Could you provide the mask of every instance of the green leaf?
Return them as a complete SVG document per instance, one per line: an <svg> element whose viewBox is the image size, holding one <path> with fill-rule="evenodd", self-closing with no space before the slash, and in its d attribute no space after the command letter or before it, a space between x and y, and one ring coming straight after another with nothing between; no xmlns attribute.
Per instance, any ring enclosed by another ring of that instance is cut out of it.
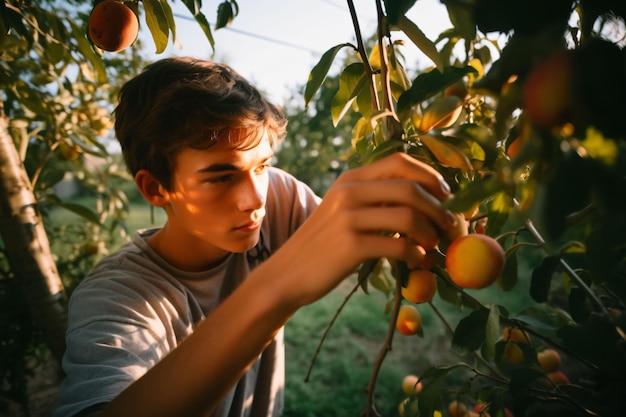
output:
<svg viewBox="0 0 626 417"><path fill-rule="evenodd" d="M402 114L413 106L423 102L470 73L477 73L476 69L470 66L461 67L445 66L442 72L436 69L425 72L416 77L411 86L407 91L402 94L398 100L398 113Z"/></svg>
<svg viewBox="0 0 626 417"><path fill-rule="evenodd" d="M373 151L369 152L363 156L362 165L366 165L381 159L396 152L403 150L405 143L400 140L389 140L384 142L380 145L376 147Z"/></svg>
<svg viewBox="0 0 626 417"><path fill-rule="evenodd" d="M453 2L446 2L445 5L448 11L449 18L455 29L455 31L460 37L469 42L475 41L476 33L476 26L472 8Z"/></svg>
<svg viewBox="0 0 626 417"><path fill-rule="evenodd" d="M524 393L531 384L536 383L538 379L545 378L544 374L541 370L533 368L527 367L519 367L512 371L509 386L510 391L513 396L516 396Z"/></svg>
<svg viewBox="0 0 626 417"><path fill-rule="evenodd" d="M194 17L196 21L205 34L205 35L209 41L211 48L214 50L215 43L209 23L206 18L204 14L200 12L201 5L201 1L197 0L181 0Z"/></svg>
<svg viewBox="0 0 626 417"><path fill-rule="evenodd" d="M365 293L368 293L368 279L375 270L377 266L381 259L371 259L361 264L358 273L358 282L360 283L361 287Z"/></svg>
<svg viewBox="0 0 626 417"><path fill-rule="evenodd" d="M500 328L500 317L501 313L500 308L496 305L491 305L489 311L488 319L485 326L485 342L482 351L484 356L486 360L490 360L494 357L495 353L495 344L500 336L501 335Z"/></svg>
<svg viewBox="0 0 626 417"><path fill-rule="evenodd" d="M97 213L85 206L79 204L63 202L57 195L54 194L46 196L46 201L51 204L55 206L63 208L81 217L94 224L102 226L98 217Z"/></svg>
<svg viewBox="0 0 626 417"><path fill-rule="evenodd" d="M161 5L170 30L172 34L172 38L174 43L178 43L177 39L176 30L176 26L175 21L172 10L167 0L160 0Z"/></svg>
<svg viewBox="0 0 626 417"><path fill-rule="evenodd" d="M536 302L544 302L548 300L548 295L552 278L558 267L560 262L560 258L556 256L548 256L543 259L541 264L533 270L531 277L531 281L529 293Z"/></svg>
<svg viewBox="0 0 626 417"><path fill-rule="evenodd" d="M353 47L348 43L342 43L331 48L323 54L320 60L313 68L309 76L304 95L305 102L305 106L308 106L324 81L337 54L341 49L347 46Z"/></svg>
<svg viewBox="0 0 626 417"><path fill-rule="evenodd" d="M515 287L517 283L518 279L518 264L517 251L513 251L511 252L507 252L505 267L502 274L497 278L496 283L498 287L504 291L509 291Z"/></svg>
<svg viewBox="0 0 626 417"><path fill-rule="evenodd" d="M452 340L452 345L464 353L469 353L478 350L484 342L486 337L486 330L490 312L487 308L482 308L473 311L467 316L460 320L455 330Z"/></svg>
<svg viewBox="0 0 626 417"><path fill-rule="evenodd" d="M146 23L152 35L155 45L157 55L158 54L162 53L167 46L169 37L169 27L168 20L161 4L160 0L143 0L142 2L144 6Z"/></svg>
<svg viewBox="0 0 626 417"><path fill-rule="evenodd" d="M194 16L197 22L205 34L212 48L214 49L215 41L212 34L210 27L210 25L206 18L204 14L200 13L198 13L198 14Z"/></svg>
<svg viewBox="0 0 626 417"><path fill-rule="evenodd" d="M403 17L407 11L411 9L417 0L384 0L384 4L387 14L387 18L390 24L395 25L401 17Z"/></svg>
<svg viewBox="0 0 626 417"><path fill-rule="evenodd" d="M224 1L219 4L217 11L217 17L215 25L215 30L229 26L232 22L235 16L234 11L229 1Z"/></svg>
<svg viewBox="0 0 626 417"><path fill-rule="evenodd" d="M96 77L97 82L100 84L106 84L107 78L106 67L100 55L95 52L88 38L80 36L75 39L76 40L79 51L92 67ZM74 32L79 32L83 30L71 20L70 23Z"/></svg>
<svg viewBox="0 0 626 417"><path fill-rule="evenodd" d="M364 67L362 63L352 63L345 68L340 76L339 85L339 89L333 98L331 106L331 114L333 123L335 127L343 117L359 93L367 84L367 79Z"/></svg>
<svg viewBox="0 0 626 417"><path fill-rule="evenodd" d="M402 30L413 43L432 61L439 71L443 72L444 66L434 41L433 43L416 24L403 15L399 17L399 18L396 24L400 30Z"/></svg>
<svg viewBox="0 0 626 417"><path fill-rule="evenodd" d="M420 379L425 383L422 391L419 395L418 402L420 416L432 416L434 411L438 409L441 410L441 403L446 392L444 383L445 379L449 372L459 367L467 367L467 365L463 363L451 364L453 365L429 368L422 374Z"/></svg>
<svg viewBox="0 0 626 417"><path fill-rule="evenodd" d="M494 195L503 189L504 185L494 177L486 177L484 178L479 178L469 183L463 188L456 192L452 198L446 201L441 205L453 212L463 212L473 207L475 203L480 202Z"/></svg>

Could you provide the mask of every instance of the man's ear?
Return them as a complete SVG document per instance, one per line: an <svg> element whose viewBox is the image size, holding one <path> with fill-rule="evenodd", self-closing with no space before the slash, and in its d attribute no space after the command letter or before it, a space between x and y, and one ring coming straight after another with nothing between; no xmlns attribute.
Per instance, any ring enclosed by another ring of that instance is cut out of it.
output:
<svg viewBox="0 0 626 417"><path fill-rule="evenodd" d="M138 171L135 177L135 182L139 190L148 203L157 207L163 207L168 201L168 194L166 190L156 178L148 171L144 169Z"/></svg>

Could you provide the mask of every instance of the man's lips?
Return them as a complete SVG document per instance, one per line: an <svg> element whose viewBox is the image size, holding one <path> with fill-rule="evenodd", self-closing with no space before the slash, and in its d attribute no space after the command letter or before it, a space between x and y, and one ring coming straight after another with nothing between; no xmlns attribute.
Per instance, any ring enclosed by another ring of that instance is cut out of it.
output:
<svg viewBox="0 0 626 417"><path fill-rule="evenodd" d="M240 226L236 227L235 230L243 231L247 231L249 232L257 230L261 226L262 222L262 219L258 221L252 221Z"/></svg>

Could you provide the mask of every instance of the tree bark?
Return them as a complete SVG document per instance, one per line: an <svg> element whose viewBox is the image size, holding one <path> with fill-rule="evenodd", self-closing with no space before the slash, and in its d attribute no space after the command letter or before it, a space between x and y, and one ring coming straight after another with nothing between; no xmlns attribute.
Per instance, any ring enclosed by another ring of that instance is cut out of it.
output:
<svg viewBox="0 0 626 417"><path fill-rule="evenodd" d="M19 157L15 144L8 130L8 118L3 110L3 104L0 98L0 237L4 243L6 256L11 270L23 289L23 296L36 326L43 332L45 341L55 358L60 361L65 349L65 332L67 324L67 297L50 250L49 241L37 205L30 180L23 164Z"/></svg>

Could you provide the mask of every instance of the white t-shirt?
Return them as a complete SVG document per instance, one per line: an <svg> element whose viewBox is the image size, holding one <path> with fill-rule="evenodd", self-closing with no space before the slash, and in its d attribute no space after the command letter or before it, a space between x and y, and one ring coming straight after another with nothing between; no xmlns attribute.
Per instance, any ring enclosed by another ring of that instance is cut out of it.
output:
<svg viewBox="0 0 626 417"><path fill-rule="evenodd" d="M130 243L102 261L78 286L70 299L66 350L63 360L63 366L66 376L59 393L59 403L53 417L69 417L95 406L109 402L171 351L194 330L195 326L235 289L261 260L279 248L313 211L321 201L308 187L283 171L272 167L269 172L269 187L266 205L266 216L261 228L261 239L257 247L245 253L232 253L219 265L207 271L190 273L174 268L150 248L145 240L158 229L151 229L138 232ZM214 413L214 417L236 417L279 416L283 407L284 361L283 334L281 330L272 342L231 391Z"/></svg>

